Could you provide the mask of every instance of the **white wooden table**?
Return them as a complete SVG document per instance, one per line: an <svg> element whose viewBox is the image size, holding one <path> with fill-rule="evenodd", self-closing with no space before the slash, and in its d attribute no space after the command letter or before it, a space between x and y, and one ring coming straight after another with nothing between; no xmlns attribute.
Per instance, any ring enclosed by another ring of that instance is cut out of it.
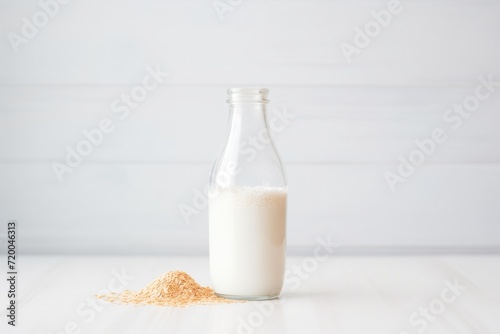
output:
<svg viewBox="0 0 500 334"><path fill-rule="evenodd" d="M203 285L210 285L208 259L201 257L100 257L22 256L19 262L18 303L18 325L15 329L6 325L5 309L7 285L3 279L0 292L4 313L0 327L0 333L227 333L382 333L386 334L415 333L500 333L500 256L425 256L420 257L400 256L334 256L322 262L318 262L312 258L289 258L287 266L291 268L295 265L301 266L303 273L290 275L281 298L273 302L256 302L176 308L149 306L133 306L95 303L92 297L102 289L117 288L139 289L164 272L178 269L186 271Z"/></svg>

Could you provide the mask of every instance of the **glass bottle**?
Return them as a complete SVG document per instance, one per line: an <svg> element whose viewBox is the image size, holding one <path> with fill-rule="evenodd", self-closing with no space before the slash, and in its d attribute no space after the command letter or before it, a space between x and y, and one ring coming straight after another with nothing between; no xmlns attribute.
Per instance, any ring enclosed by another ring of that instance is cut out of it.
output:
<svg viewBox="0 0 500 334"><path fill-rule="evenodd" d="M269 90L264 88L233 88L228 90L228 100L230 112L229 130L222 151L214 164L210 178L209 197L209 232L210 268L213 287L216 294L227 298L255 300L273 299L279 296L283 285L285 266L286 240L286 214L287 184L282 164L274 145L269 130L266 107Z"/></svg>

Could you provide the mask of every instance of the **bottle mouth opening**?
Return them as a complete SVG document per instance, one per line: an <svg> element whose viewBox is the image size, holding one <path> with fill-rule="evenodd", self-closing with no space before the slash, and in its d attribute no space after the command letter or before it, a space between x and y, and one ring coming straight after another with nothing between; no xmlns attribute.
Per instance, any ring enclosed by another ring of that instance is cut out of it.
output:
<svg viewBox="0 0 500 334"><path fill-rule="evenodd" d="M269 89L265 88L251 87L246 88L231 88L227 90L228 97L227 100L228 103L247 102L268 103L269 101L268 99Z"/></svg>

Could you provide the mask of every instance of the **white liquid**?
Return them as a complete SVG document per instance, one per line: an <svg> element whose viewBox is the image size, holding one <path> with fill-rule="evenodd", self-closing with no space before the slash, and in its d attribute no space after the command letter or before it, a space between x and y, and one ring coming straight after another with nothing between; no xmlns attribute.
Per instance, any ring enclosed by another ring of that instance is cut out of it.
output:
<svg viewBox="0 0 500 334"><path fill-rule="evenodd" d="M209 199L209 223L210 265L211 275L214 291L219 294L246 297L274 297L279 295L283 284L285 265L286 239L286 191L281 188L253 187L233 187L222 190L215 196Z"/></svg>

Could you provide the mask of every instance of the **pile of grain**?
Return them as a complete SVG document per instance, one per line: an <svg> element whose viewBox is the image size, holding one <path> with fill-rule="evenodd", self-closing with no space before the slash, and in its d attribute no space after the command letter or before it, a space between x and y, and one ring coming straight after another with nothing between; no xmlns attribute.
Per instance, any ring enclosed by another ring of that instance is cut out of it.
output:
<svg viewBox="0 0 500 334"><path fill-rule="evenodd" d="M162 275L156 279L144 288L137 291L125 290L120 293L113 293L102 295L97 295L96 297L107 301L121 304L152 305L181 307L199 304L230 303L235 301L216 296L210 287L202 287L189 275L182 271L173 271Z"/></svg>

